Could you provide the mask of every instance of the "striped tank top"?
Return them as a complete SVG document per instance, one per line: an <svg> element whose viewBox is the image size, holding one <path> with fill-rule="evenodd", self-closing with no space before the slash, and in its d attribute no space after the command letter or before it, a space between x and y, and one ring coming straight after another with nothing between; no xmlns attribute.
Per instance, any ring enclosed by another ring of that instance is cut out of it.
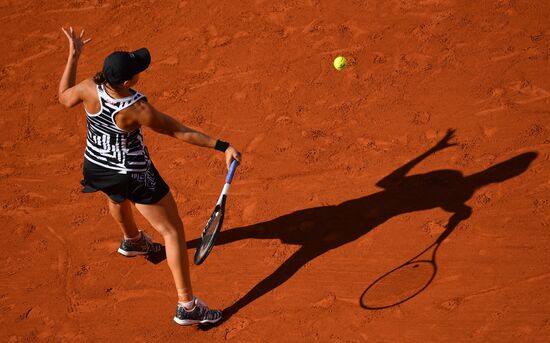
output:
<svg viewBox="0 0 550 343"><path fill-rule="evenodd" d="M115 117L118 112L127 108L142 99L147 100L144 95L132 89L133 94L127 97L119 99L113 98L107 94L103 85L97 85L97 91L101 107L99 113L91 114L86 109L87 117L87 139L85 153L85 158L92 163L107 168L115 170L122 174L129 172L139 172L146 171L150 162L149 153L143 141L141 127L131 132L126 131L118 127L115 121Z"/></svg>

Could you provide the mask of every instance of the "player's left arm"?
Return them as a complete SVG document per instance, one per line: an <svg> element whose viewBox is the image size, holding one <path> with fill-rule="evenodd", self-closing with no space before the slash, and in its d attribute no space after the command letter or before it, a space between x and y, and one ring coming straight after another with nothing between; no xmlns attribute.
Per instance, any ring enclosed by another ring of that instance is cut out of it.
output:
<svg viewBox="0 0 550 343"><path fill-rule="evenodd" d="M83 99L84 84L82 83L75 85L78 61L85 44L89 42L92 39L83 39L84 31L83 29L78 36L74 31L71 26L67 31L64 27L62 30L66 36L69 42L69 55L62 77L60 81L58 94L59 102L67 107L72 107L80 103Z"/></svg>

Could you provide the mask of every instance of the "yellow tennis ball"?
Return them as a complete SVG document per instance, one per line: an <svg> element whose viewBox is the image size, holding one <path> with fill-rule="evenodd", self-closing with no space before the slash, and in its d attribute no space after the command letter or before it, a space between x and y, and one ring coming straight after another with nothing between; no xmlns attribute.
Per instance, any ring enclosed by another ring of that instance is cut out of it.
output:
<svg viewBox="0 0 550 343"><path fill-rule="evenodd" d="M346 58L342 56L339 56L335 58L333 64L335 69L339 70L340 71L344 69L347 63L347 62Z"/></svg>

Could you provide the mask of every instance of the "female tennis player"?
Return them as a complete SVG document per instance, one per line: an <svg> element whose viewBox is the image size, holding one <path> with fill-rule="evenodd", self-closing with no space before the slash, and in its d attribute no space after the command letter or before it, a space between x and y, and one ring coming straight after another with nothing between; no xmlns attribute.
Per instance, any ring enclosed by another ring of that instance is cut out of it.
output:
<svg viewBox="0 0 550 343"><path fill-rule="evenodd" d="M141 127L146 126L158 132L198 146L214 148L225 153L225 159L228 167L233 160L241 160L240 153L230 144L186 127L171 117L157 110L149 103L144 95L132 88L138 83L140 73L147 69L150 63L150 52L145 48L130 52L114 51L104 61L103 70L93 77L76 84L76 74L79 57L84 47L91 39L83 39L84 29L78 34L71 28L63 30L69 41L69 57L59 85L59 102L67 107L83 104L87 120L87 138L83 168L83 193L100 191L106 194L111 214L120 227L124 235L118 252L125 256L145 255L159 252L162 246L154 241L145 233L137 228L132 213L132 204L164 238L166 249L167 261L176 285L178 300L174 321L181 325L215 323L221 319L221 311L211 309L194 295L191 284L186 243L182 222L172 195L150 158L141 133Z"/></svg>

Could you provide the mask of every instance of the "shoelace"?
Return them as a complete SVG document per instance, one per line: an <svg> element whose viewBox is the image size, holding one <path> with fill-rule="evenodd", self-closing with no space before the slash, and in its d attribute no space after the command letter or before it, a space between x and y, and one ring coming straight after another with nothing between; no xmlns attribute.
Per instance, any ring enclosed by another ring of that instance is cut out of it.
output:
<svg viewBox="0 0 550 343"><path fill-rule="evenodd" d="M152 243L152 239L148 234L143 231L140 230L141 235L142 233L142 238L148 243Z"/></svg>
<svg viewBox="0 0 550 343"><path fill-rule="evenodd" d="M199 297L195 296L195 305L208 310L209 308Z"/></svg>
<svg viewBox="0 0 550 343"><path fill-rule="evenodd" d="M154 243L151 237L146 233L142 231L140 231L142 235L142 237L145 241L147 246L147 250L155 253L160 251L161 249L161 245L158 243Z"/></svg>
<svg viewBox="0 0 550 343"><path fill-rule="evenodd" d="M210 310L210 308L200 299L201 298L195 297L195 305L199 307L200 318L201 317L210 320L216 319L216 318L221 316L221 311L217 310Z"/></svg>

